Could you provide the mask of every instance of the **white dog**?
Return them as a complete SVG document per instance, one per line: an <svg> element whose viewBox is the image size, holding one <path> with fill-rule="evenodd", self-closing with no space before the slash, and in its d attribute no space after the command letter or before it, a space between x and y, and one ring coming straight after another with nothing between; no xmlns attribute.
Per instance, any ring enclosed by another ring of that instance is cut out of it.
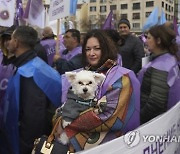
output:
<svg viewBox="0 0 180 154"><path fill-rule="evenodd" d="M83 70L79 72L66 72L65 74L68 80L71 84L72 88L70 89L69 90L67 96L67 100L62 108L62 123L63 129L79 116L79 114L87 109L96 105L95 94L96 91L98 87L98 85L100 85L105 78L105 75L97 73L96 73L89 71ZM69 142L67 135L63 132L58 139L61 143L66 144Z"/></svg>

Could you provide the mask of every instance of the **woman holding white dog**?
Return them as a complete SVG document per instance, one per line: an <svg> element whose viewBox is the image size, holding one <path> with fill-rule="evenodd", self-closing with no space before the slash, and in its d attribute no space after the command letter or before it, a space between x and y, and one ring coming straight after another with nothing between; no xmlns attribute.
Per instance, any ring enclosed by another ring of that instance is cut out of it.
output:
<svg viewBox="0 0 180 154"><path fill-rule="evenodd" d="M102 109L97 114L97 108L92 107L84 112L80 114L80 116L64 129L70 141L70 151L75 152L91 148L116 138L124 134L128 131L132 130L136 128L140 125L139 115L139 111L140 85L133 71L127 69L120 66L117 62L118 56L116 47L109 37L101 30L93 30L86 35L82 49L82 53L83 59L84 69L98 73L103 73L106 77L98 89L96 93L96 97L98 106ZM68 87L66 86L64 90Z"/></svg>

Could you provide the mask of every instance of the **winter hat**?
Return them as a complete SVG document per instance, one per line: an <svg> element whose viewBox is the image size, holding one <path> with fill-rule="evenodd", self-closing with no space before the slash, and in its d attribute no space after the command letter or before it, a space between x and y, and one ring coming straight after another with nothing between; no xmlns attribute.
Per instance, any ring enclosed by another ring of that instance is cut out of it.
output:
<svg viewBox="0 0 180 154"><path fill-rule="evenodd" d="M11 36L11 35L16 28L15 24L14 26L13 24L12 26L6 29L1 35L1 37L8 36L6 35L10 36Z"/></svg>
<svg viewBox="0 0 180 154"><path fill-rule="evenodd" d="M124 18L125 19L121 19L118 24L118 28L120 24L126 24L129 28L130 30L130 24L129 20Z"/></svg>

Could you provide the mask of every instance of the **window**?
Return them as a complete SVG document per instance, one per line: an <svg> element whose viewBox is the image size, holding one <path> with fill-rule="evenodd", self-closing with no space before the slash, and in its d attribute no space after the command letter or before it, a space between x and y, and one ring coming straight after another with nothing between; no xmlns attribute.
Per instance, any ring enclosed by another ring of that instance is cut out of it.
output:
<svg viewBox="0 0 180 154"><path fill-rule="evenodd" d="M124 19L128 19L127 16L128 18L127 14L122 14L120 15L121 19L123 18Z"/></svg>
<svg viewBox="0 0 180 154"><path fill-rule="evenodd" d="M169 13L171 10L171 8L169 4Z"/></svg>
<svg viewBox="0 0 180 154"><path fill-rule="evenodd" d="M153 7L154 5L154 1L150 1L146 2L146 7Z"/></svg>
<svg viewBox="0 0 180 154"><path fill-rule="evenodd" d="M133 23L132 25L134 29L139 29L140 27L140 23Z"/></svg>
<svg viewBox="0 0 180 154"><path fill-rule="evenodd" d="M108 1L106 0L100 0L100 3L104 3Z"/></svg>
<svg viewBox="0 0 180 154"><path fill-rule="evenodd" d="M106 12L106 6L100 6L100 12Z"/></svg>
<svg viewBox="0 0 180 154"><path fill-rule="evenodd" d="M145 18L146 16L146 18L152 13L150 12L146 12Z"/></svg>
<svg viewBox="0 0 180 154"><path fill-rule="evenodd" d="M117 8L117 6L115 5L111 5L110 8L110 10L116 10Z"/></svg>
<svg viewBox="0 0 180 154"><path fill-rule="evenodd" d="M133 10L139 10L140 8L140 3L133 3Z"/></svg>
<svg viewBox="0 0 180 154"><path fill-rule="evenodd" d="M165 10L167 11L168 9L168 5L166 4Z"/></svg>
<svg viewBox="0 0 180 154"><path fill-rule="evenodd" d="M121 9L128 9L128 5L126 4L121 4Z"/></svg>
<svg viewBox="0 0 180 154"><path fill-rule="evenodd" d="M162 6L164 9L164 2L162 2Z"/></svg>
<svg viewBox="0 0 180 154"><path fill-rule="evenodd" d="M96 15L90 15L89 18L91 21L95 21L96 19Z"/></svg>
<svg viewBox="0 0 180 154"><path fill-rule="evenodd" d="M140 19L140 13L133 13L133 19Z"/></svg>
<svg viewBox="0 0 180 154"><path fill-rule="evenodd" d="M100 15L100 20L103 21L106 19L106 15Z"/></svg>
<svg viewBox="0 0 180 154"><path fill-rule="evenodd" d="M96 2L96 0L90 0L90 3Z"/></svg>
<svg viewBox="0 0 180 154"><path fill-rule="evenodd" d="M91 6L90 8L90 12L96 12L96 6Z"/></svg>

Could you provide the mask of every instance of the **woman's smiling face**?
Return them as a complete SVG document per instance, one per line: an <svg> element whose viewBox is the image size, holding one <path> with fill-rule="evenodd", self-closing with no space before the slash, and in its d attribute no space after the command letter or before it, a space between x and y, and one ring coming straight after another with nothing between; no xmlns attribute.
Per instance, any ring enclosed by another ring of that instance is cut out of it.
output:
<svg viewBox="0 0 180 154"><path fill-rule="evenodd" d="M92 66L97 66L101 58L101 54L102 56L100 45L98 39L94 37L92 37L88 39L85 50L86 52L87 62Z"/></svg>

